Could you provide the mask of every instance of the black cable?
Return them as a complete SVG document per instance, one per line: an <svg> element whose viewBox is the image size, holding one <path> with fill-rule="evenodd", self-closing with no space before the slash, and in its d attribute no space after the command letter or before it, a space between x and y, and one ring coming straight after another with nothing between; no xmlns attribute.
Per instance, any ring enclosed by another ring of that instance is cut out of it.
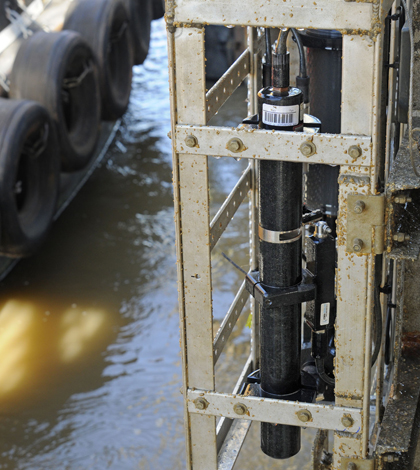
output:
<svg viewBox="0 0 420 470"><path fill-rule="evenodd" d="M381 345L382 337L382 311L380 301L380 292L379 287L376 287L374 291L374 306L375 328L375 342L374 349L371 360L371 366L374 365L378 357Z"/></svg>
<svg viewBox="0 0 420 470"><path fill-rule="evenodd" d="M271 64L271 32L270 28L265 28L265 34L266 54L266 62L270 64Z"/></svg>
<svg viewBox="0 0 420 470"><path fill-rule="evenodd" d="M335 384L335 379L328 376L326 372L325 371L324 359L322 358L315 358L315 362L317 370L319 376L327 385L334 386Z"/></svg>
<svg viewBox="0 0 420 470"><path fill-rule="evenodd" d="M292 32L298 47L300 60L299 64L299 76L303 78L308 76L307 75L307 69L306 58L303 44L300 35L295 28L291 28Z"/></svg>

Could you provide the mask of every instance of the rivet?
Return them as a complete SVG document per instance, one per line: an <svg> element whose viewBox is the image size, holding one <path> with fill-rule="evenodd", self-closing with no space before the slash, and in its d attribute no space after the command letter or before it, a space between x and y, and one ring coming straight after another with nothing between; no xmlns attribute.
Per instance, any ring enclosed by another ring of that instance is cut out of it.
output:
<svg viewBox="0 0 420 470"><path fill-rule="evenodd" d="M303 155L307 157L314 155L316 152L316 147L314 143L312 142L307 141L307 142L302 143L300 147L300 150Z"/></svg>
<svg viewBox="0 0 420 470"><path fill-rule="evenodd" d="M229 140L227 144L227 149L232 152L234 153L238 153L239 152L243 149L244 145L242 141L238 138L233 138Z"/></svg>
<svg viewBox="0 0 420 470"><path fill-rule="evenodd" d="M244 415L248 412L248 408L243 404L242 403L238 403L234 405L233 409L236 414L240 415Z"/></svg>
<svg viewBox="0 0 420 470"><path fill-rule="evenodd" d="M194 404L197 409L200 410L205 410L208 406L209 404L207 400L203 398L198 398L194 400Z"/></svg>
<svg viewBox="0 0 420 470"><path fill-rule="evenodd" d="M307 422L311 420L312 419L312 415L309 410L300 410L297 414L298 419L303 422Z"/></svg>
<svg viewBox="0 0 420 470"><path fill-rule="evenodd" d="M348 152L349 156L353 159L357 159L358 158L362 155L362 151L360 147L355 145L353 145L349 147Z"/></svg>
<svg viewBox="0 0 420 470"><path fill-rule="evenodd" d="M364 243L362 242L364 241L359 238L355 238L353 241L353 251L358 252L360 252L362 250Z"/></svg>
<svg viewBox="0 0 420 470"><path fill-rule="evenodd" d="M364 211L365 207L366 207L364 201L360 200L357 200L355 204L353 209L355 213L360 214Z"/></svg>
<svg viewBox="0 0 420 470"><path fill-rule="evenodd" d="M196 137L193 135L188 135L185 139L185 143L187 146L192 148L196 146L198 142Z"/></svg>
<svg viewBox="0 0 420 470"><path fill-rule="evenodd" d="M341 418L341 423L347 428L349 428L353 426L354 422L353 418L350 416L343 416L342 420Z"/></svg>

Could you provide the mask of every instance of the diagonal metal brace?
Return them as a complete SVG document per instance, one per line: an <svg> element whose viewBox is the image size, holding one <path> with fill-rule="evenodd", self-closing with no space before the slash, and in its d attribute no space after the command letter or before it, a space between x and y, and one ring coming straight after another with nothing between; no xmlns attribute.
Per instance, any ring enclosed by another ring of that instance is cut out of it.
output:
<svg viewBox="0 0 420 470"><path fill-rule="evenodd" d="M246 289L255 299L261 306L268 308L275 308L288 305L295 305L316 299L316 286L314 283L314 276L307 270L303 268L302 275L302 281L298 284L294 286L281 288L267 286L261 283L259 279L259 271L253 271L246 276Z"/></svg>

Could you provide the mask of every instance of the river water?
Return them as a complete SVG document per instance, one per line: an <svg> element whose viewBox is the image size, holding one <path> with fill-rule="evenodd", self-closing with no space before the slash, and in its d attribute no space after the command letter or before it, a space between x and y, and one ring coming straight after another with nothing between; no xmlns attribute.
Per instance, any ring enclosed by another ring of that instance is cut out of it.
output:
<svg viewBox="0 0 420 470"><path fill-rule="evenodd" d="M180 360L172 193L171 144L167 136L170 126L166 42L164 21L153 21L151 50L147 61L135 70L130 108L124 117L114 143L100 166L54 226L48 242L36 256L20 263L0 286L0 469L41 470L116 469L183 470L185 466L181 364ZM243 204L216 249L213 261L215 331L242 280L242 276L222 256L223 251L244 268L247 251L247 205ZM217 387L229 392L249 353L249 330L245 325L248 314L244 312L233 335L233 340L220 359L216 373ZM246 162L232 159L210 159L211 201L214 214L246 166ZM261 454L258 443L258 426L254 424L236 469L307 469L308 454L285 462L275 462ZM246 90L240 88L233 98L234 107L217 116L215 122L235 126L246 113Z"/></svg>

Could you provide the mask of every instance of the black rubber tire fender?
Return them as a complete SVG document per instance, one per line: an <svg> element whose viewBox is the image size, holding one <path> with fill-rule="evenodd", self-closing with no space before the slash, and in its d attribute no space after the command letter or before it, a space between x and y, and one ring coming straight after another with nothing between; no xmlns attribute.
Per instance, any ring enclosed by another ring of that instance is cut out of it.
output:
<svg viewBox="0 0 420 470"><path fill-rule="evenodd" d="M153 4L153 19L155 20L159 19L163 17L165 13L165 0L152 0Z"/></svg>
<svg viewBox="0 0 420 470"><path fill-rule="evenodd" d="M54 125L46 109L35 101L5 99L1 97L0 102L0 255L16 258L32 255L44 241L54 217L58 195L60 170L59 151Z"/></svg>
<svg viewBox="0 0 420 470"><path fill-rule="evenodd" d="M124 114L128 106L131 89L133 58L133 42L129 22L129 14L126 7L125 0L74 0L67 11L64 23L64 29L76 31L82 35L91 47L95 54L98 62L102 107L102 119L107 120L115 120Z"/></svg>
<svg viewBox="0 0 420 470"><path fill-rule="evenodd" d="M134 64L138 65L142 64L148 55L151 31L151 22L154 14L153 5L154 0L126 0L128 8L130 12L130 27L134 43Z"/></svg>
<svg viewBox="0 0 420 470"><path fill-rule="evenodd" d="M38 32L22 43L15 60L10 78L10 97L17 99L27 99L37 101L47 108L55 124L60 147L62 171L76 171L84 168L93 156L98 141L101 115L98 70L94 54L87 42L77 32L64 31L57 33Z"/></svg>

